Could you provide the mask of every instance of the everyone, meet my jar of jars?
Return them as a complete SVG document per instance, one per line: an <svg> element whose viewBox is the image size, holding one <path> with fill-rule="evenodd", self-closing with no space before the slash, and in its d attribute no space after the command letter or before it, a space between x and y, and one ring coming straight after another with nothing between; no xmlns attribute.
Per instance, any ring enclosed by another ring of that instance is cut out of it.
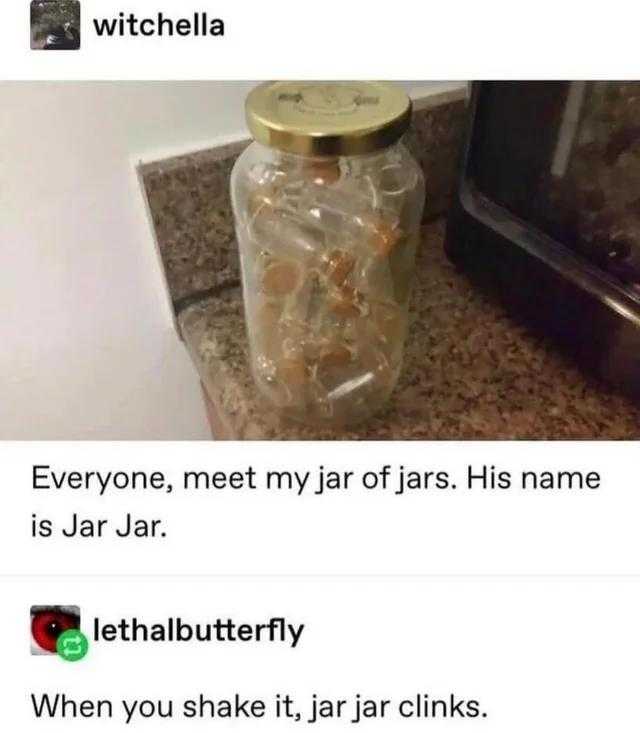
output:
<svg viewBox="0 0 640 733"><path fill-rule="evenodd" d="M240 156L231 175L232 198L241 263L246 322L253 376L260 393L283 414L306 423L335 426L355 423L374 414L390 396L399 376L407 327L409 298L425 193L421 169L400 141L411 120L411 101L402 90L386 83L360 82L281 82L262 84L249 94L246 105L248 126L255 141Z"/></svg>

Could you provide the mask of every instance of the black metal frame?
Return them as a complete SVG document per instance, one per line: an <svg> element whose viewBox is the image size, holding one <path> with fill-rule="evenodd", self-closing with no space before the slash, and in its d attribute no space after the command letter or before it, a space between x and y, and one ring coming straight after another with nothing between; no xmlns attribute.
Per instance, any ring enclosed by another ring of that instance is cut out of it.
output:
<svg viewBox="0 0 640 733"><path fill-rule="evenodd" d="M450 259L480 284L493 289L507 305L526 317L530 323L555 338L575 355L582 364L600 376L640 399L640 298L626 288L612 276L579 256L571 249L478 192L473 179L473 135L479 101L485 82L476 82L473 86L469 109L469 119L458 182L448 219L445 248Z"/></svg>

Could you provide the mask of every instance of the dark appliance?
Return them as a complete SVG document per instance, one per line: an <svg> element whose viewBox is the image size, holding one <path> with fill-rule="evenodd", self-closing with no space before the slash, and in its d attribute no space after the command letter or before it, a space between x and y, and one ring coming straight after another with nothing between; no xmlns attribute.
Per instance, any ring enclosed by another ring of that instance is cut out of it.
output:
<svg viewBox="0 0 640 733"><path fill-rule="evenodd" d="M469 123L462 158L461 171L447 225L446 248L449 258L480 283L494 288L511 307L570 349L584 365L604 378L640 398L640 82L478 82L473 84L469 110Z"/></svg>

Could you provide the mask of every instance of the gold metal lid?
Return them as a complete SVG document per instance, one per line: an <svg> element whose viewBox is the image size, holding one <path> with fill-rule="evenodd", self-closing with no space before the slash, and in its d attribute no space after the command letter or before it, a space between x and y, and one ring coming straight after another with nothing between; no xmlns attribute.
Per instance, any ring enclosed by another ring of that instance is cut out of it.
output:
<svg viewBox="0 0 640 733"><path fill-rule="evenodd" d="M401 88L385 83L365 81L343 82L297 82L267 82L252 90L246 101L246 113L248 126L255 141L288 152L312 156L331 156L365 154L387 147L397 141L409 126L411 115L411 101Z"/></svg>

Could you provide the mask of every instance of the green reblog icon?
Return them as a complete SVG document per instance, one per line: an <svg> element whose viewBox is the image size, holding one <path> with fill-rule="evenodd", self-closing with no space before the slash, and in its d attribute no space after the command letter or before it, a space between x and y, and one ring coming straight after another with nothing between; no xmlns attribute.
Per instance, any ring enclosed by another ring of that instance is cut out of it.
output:
<svg viewBox="0 0 640 733"><path fill-rule="evenodd" d="M78 661L84 658L88 652L89 644L87 637L78 629L69 629L61 634L57 640L56 649L59 656L66 661L73 662Z"/></svg>

